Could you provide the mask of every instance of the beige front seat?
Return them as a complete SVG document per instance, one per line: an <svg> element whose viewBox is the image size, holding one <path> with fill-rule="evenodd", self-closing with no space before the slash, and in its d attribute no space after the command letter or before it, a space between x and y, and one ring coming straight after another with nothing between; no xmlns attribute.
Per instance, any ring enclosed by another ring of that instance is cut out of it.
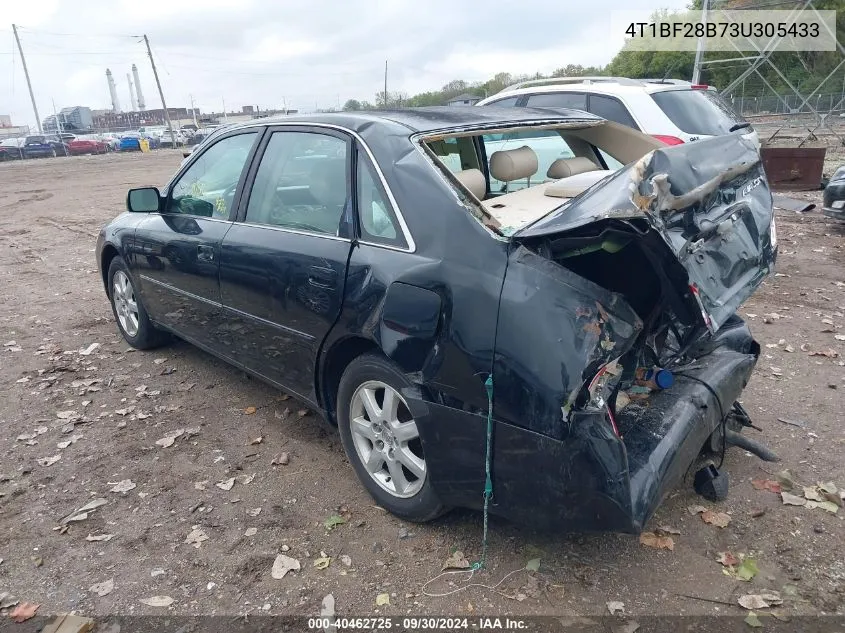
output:
<svg viewBox="0 0 845 633"><path fill-rule="evenodd" d="M490 158L490 172L493 178L506 183L527 178L530 186L530 179L538 170L538 159L536 153L527 145L516 149L495 151Z"/></svg>
<svg viewBox="0 0 845 633"><path fill-rule="evenodd" d="M556 180L587 172L599 170L599 166L589 159L585 157L575 157L571 158L563 158L555 160L548 168L546 176L550 179Z"/></svg>
<svg viewBox="0 0 845 633"><path fill-rule="evenodd" d="M468 169L453 173L457 180L462 184L479 200L485 200L487 185L485 175L478 169Z"/></svg>

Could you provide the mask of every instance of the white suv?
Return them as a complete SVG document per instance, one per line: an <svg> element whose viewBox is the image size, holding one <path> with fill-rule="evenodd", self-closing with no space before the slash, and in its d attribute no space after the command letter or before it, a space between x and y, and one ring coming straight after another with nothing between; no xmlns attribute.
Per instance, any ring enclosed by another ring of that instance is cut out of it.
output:
<svg viewBox="0 0 845 633"><path fill-rule="evenodd" d="M484 106L569 108L586 111L646 133L670 145L683 143L739 131L759 148L759 139L753 128L724 101L713 87L672 79L634 79L611 77L578 77L574 78L553 78L527 81L512 86L479 102L476 106Z"/></svg>

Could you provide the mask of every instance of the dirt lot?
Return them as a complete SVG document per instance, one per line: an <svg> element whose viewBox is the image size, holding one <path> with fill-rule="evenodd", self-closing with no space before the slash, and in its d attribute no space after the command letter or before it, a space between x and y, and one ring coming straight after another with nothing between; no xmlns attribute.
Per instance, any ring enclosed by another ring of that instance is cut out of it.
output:
<svg viewBox="0 0 845 633"><path fill-rule="evenodd" d="M133 352L119 336L92 256L98 227L121 211L127 187L163 183L179 164L181 154L163 150L152 154L48 159L0 165L0 381L0 591L42 605L39 613L78 611L90 614L174 613L178 614L319 613L322 599L331 592L339 614L606 614L606 601L624 601L626 614L745 614L736 597L769 589L781 592L785 614L845 613L845 512L783 505L779 495L751 485L787 467L801 485L832 481L845 487L845 342L835 337L845 332L845 230L817 214L778 213L779 271L742 310L765 351L743 401L766 441L783 459L782 464L766 464L738 449L730 449L725 463L732 480L730 499L714 505L693 494L689 484L668 498L649 527L674 527L673 550L648 547L629 535L536 534L500 520L492 520L488 564L471 582L492 585L539 557L539 572L517 571L495 589L466 586L466 574L443 578L425 587L456 548L474 562L481 555L481 514L458 510L429 525L406 524L377 508L355 478L336 437L292 399L180 342L152 352ZM755 559L760 572L748 583L725 574L717 558L720 551ZM687 509L697 503L731 515L727 528L715 527ZM279 552L300 560L301 569L274 580L270 570ZM108 501L79 522L60 523L68 514L98 497ZM140 601L155 596L171 596L171 607L152 607ZM323 522L340 514L346 522L328 530ZM387 593L390 605L376 606L377 595ZM284 451L290 463L272 463Z"/></svg>

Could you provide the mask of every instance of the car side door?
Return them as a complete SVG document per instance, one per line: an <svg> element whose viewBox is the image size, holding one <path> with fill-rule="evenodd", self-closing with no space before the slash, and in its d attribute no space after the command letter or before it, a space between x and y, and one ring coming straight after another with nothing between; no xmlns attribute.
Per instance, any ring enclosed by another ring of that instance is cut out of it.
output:
<svg viewBox="0 0 845 633"><path fill-rule="evenodd" d="M262 145L259 162L254 167L248 196L244 196L237 220L222 241L220 274L221 294L228 330L227 348L241 365L307 400L315 400L314 367L321 344L340 314L348 261L352 246L353 220L351 165L352 139L331 128L282 126L270 130Z"/></svg>
<svg viewBox="0 0 845 633"><path fill-rule="evenodd" d="M152 319L197 344L220 352L216 329L220 323L220 293L218 276L221 240L232 225L250 161L258 144L260 130L246 129L225 135L205 148L178 173L164 194L160 213L151 213L137 227L131 265L138 273L142 297Z"/></svg>

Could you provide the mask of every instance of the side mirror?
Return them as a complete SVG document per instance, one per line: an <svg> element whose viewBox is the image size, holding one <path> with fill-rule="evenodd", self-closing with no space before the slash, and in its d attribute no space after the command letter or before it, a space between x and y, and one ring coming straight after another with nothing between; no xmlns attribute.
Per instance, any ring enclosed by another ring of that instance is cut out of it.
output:
<svg viewBox="0 0 845 633"><path fill-rule="evenodd" d="M186 150L188 151L183 151L183 158L187 158L192 154L192 150Z"/></svg>
<svg viewBox="0 0 845 633"><path fill-rule="evenodd" d="M159 190L155 187L140 188L132 189L128 192L126 205L129 212L145 213L158 212L161 206L161 196Z"/></svg>

